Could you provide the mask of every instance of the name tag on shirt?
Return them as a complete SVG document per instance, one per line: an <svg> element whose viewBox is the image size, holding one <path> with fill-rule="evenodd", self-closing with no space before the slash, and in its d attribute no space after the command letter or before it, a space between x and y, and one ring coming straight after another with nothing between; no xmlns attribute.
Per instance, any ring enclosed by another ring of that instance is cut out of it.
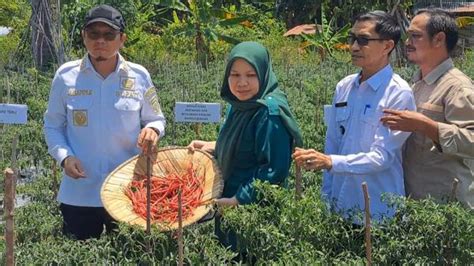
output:
<svg viewBox="0 0 474 266"><path fill-rule="evenodd" d="M92 90L90 89L81 89L69 88L67 93L69 97L70 96L88 96L92 95Z"/></svg>
<svg viewBox="0 0 474 266"><path fill-rule="evenodd" d="M138 99L138 101L141 97L140 93L137 91L124 90L120 90L116 92L116 96L118 97L125 98L129 98Z"/></svg>

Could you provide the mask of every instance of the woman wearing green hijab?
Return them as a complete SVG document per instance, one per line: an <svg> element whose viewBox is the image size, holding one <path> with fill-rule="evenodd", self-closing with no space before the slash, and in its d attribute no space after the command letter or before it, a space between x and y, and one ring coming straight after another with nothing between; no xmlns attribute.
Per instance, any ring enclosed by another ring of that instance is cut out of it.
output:
<svg viewBox="0 0 474 266"><path fill-rule="evenodd" d="M214 154L222 171L224 182L224 189L222 198L216 200L216 204L222 206L232 206L252 203L255 199L253 184L256 179L282 185L289 173L292 150L295 145L301 147L302 141L300 131L290 110L286 96L279 88L277 79L272 69L270 57L267 49L259 43L253 42L244 42L235 46L230 53L221 90L221 96L229 105L225 120L216 142L210 142L195 140L189 145L189 149L202 149ZM216 219L216 231L222 243L236 251L235 237L229 237L233 233L223 233L220 229L220 219Z"/></svg>

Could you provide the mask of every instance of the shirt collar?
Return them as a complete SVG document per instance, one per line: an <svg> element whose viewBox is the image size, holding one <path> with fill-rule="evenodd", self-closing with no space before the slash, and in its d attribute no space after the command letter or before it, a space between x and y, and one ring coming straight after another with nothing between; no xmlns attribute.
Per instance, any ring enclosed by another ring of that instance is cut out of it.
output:
<svg viewBox="0 0 474 266"><path fill-rule="evenodd" d="M384 82L391 78L393 74L393 70L389 63L387 65L377 72L364 82L365 82L375 91L377 91L379 87L384 84ZM360 72L356 78L356 83L359 88L360 85L359 81L360 77L361 73Z"/></svg>
<svg viewBox="0 0 474 266"><path fill-rule="evenodd" d="M449 58L448 58L440 64L424 77L423 80L426 84L431 85L435 83L441 76L449 70L454 67L453 59ZM421 80L421 70L418 69L415 74L413 80L415 82Z"/></svg>
<svg viewBox="0 0 474 266"><path fill-rule="evenodd" d="M129 67L127 61L119 54L118 53L119 57L118 62L116 67L115 72L121 71L125 73L126 74L128 74L129 70ZM85 71L83 70L89 69L93 70L94 69L89 57L87 53L82 60L80 67L80 71Z"/></svg>

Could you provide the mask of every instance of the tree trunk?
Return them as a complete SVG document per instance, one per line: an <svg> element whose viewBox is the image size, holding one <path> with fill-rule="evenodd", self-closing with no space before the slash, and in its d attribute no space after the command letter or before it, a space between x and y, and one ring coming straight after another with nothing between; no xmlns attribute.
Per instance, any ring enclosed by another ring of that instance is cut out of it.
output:
<svg viewBox="0 0 474 266"><path fill-rule="evenodd" d="M32 12L32 16L30 21L30 25L32 29L31 34L32 49L35 66L40 70L44 70L53 63L57 62L61 64L65 62L65 58L60 29L59 3L54 0L31 0Z"/></svg>

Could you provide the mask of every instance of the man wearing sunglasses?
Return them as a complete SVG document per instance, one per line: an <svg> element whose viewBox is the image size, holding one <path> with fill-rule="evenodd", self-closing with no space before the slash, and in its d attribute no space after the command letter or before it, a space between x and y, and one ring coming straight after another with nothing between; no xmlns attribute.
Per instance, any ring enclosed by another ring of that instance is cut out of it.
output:
<svg viewBox="0 0 474 266"><path fill-rule="evenodd" d="M382 200L382 194L405 195L402 166L401 149L409 134L401 131L390 130L381 124L382 110L387 108L399 110L415 110L414 96L407 82L394 73L389 63L389 57L400 38L400 28L389 14L382 11L373 11L358 17L350 33L349 40L352 56L352 63L362 69L359 73L348 76L337 84L332 104L324 107L324 119L327 126L325 149L324 153L311 149L306 150L297 148L293 156L297 163L307 169L324 170L322 192L323 198L329 202L332 209L340 213L354 223L360 224L361 220L352 215L364 209L364 198L361 186L363 182L367 182L371 201L370 212L375 220L393 216L395 210Z"/></svg>
<svg viewBox="0 0 474 266"><path fill-rule="evenodd" d="M407 141L404 153L404 163L406 191L409 196L415 199L422 199L430 196L439 201L445 201L454 195L466 208L474 209L474 86L470 78L455 67L450 55L456 45L458 38L458 31L455 19L450 13L440 9L425 9L417 12L408 29L408 39L406 43L408 59L419 66L419 71L415 74L413 89L415 96L418 112L386 110L386 116L381 120L392 129L414 132ZM452 196L453 181L454 177L459 180L455 194Z"/></svg>
<svg viewBox="0 0 474 266"><path fill-rule="evenodd" d="M104 228L109 232L114 228L113 220L104 209L100 197L100 190L105 177L121 163L142 151L147 153L147 143L151 142L154 148L164 133L165 119L161 111L156 90L146 69L139 65L127 61L118 53L126 41L125 24L121 13L113 7L106 5L101 5L93 8L87 13L81 34L87 53L83 59L66 63L58 69L53 80L47 110L44 117L44 130L49 152L64 169L58 199L63 219L63 232L80 240L100 236Z"/></svg>

